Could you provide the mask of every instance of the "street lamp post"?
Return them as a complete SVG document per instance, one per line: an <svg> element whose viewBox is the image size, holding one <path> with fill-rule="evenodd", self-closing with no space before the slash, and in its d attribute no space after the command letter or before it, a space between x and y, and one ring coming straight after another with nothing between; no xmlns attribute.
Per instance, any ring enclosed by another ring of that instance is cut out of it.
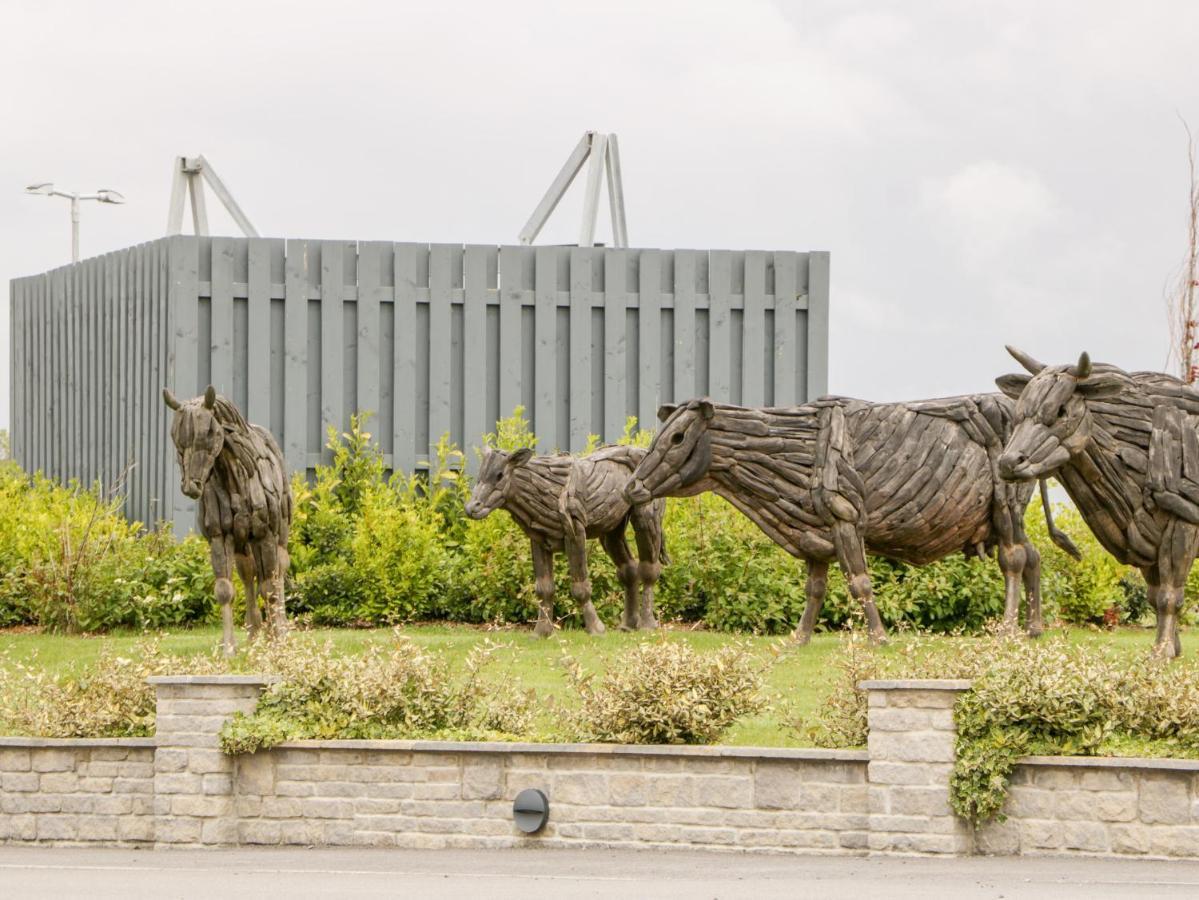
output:
<svg viewBox="0 0 1199 900"><path fill-rule="evenodd" d="M71 229L72 237L72 262L79 262L79 239L80 201L87 200L95 200L102 203L115 204L122 204L126 201L118 191L107 189L101 189L92 194L81 194L77 192L69 192L56 189L53 183L39 183L27 187L26 192L31 194L62 197L70 200Z"/></svg>

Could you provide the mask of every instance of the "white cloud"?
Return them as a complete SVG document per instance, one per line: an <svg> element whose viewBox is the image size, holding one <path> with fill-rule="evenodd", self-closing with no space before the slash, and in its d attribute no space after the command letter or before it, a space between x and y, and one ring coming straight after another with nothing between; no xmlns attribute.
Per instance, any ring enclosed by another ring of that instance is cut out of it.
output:
<svg viewBox="0 0 1199 900"><path fill-rule="evenodd" d="M947 177L927 179L921 193L921 205L943 237L956 244L968 259L979 261L991 258L1014 245L1037 236L1061 217L1061 211L1054 195L1035 173L990 160L968 163Z"/></svg>

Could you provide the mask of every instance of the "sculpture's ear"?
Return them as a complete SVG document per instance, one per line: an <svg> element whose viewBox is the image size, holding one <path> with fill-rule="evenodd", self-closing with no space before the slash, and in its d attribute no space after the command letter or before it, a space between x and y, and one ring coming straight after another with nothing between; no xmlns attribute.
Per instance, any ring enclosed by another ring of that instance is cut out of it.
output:
<svg viewBox="0 0 1199 900"><path fill-rule="evenodd" d="M181 408L181 404L172 393L169 388L164 387L162 393L165 404L171 409L176 411Z"/></svg>
<svg viewBox="0 0 1199 900"><path fill-rule="evenodd" d="M1100 373L1078 382L1076 390L1079 395L1089 399L1105 399L1115 397L1127 386L1127 382L1117 374L1111 373Z"/></svg>
<svg viewBox="0 0 1199 900"><path fill-rule="evenodd" d="M525 465L533 456L533 450L528 448L520 448L512 453L508 459L507 465L513 467L517 467Z"/></svg>
<svg viewBox="0 0 1199 900"><path fill-rule="evenodd" d="M210 384L207 388L204 395L204 406L210 410L214 408L215 402L217 395L214 386Z"/></svg>
<svg viewBox="0 0 1199 900"><path fill-rule="evenodd" d="M678 409L678 405L674 404L662 404L657 411L657 417L660 422L666 422L674 412Z"/></svg>
<svg viewBox="0 0 1199 900"><path fill-rule="evenodd" d="M705 420L711 420L714 416L714 406L709 400L705 399L698 402L698 409Z"/></svg>
<svg viewBox="0 0 1199 900"><path fill-rule="evenodd" d="M1023 390L1031 379L1031 375L1019 374L1008 374L997 377L994 382L999 387L1000 391L1012 399L1018 399Z"/></svg>

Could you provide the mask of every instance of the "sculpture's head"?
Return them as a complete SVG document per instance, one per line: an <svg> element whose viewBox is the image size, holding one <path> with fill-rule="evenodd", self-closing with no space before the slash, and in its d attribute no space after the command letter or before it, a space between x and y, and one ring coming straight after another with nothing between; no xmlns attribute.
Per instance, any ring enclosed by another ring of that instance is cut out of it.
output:
<svg viewBox="0 0 1199 900"><path fill-rule="evenodd" d="M480 469L470 498L465 507L466 514L473 519L482 519L495 510L505 506L514 470L527 464L534 452L526 447L509 453L488 447L483 454Z"/></svg>
<svg viewBox="0 0 1199 900"><path fill-rule="evenodd" d="M625 499L634 504L642 504L661 497L685 495L708 475L712 459L711 442L708 427L715 414L713 404L706 399L690 401L680 406L664 405L658 409L658 418L663 424L624 490Z"/></svg>
<svg viewBox="0 0 1199 900"><path fill-rule="evenodd" d="M1085 351L1075 365L1047 366L1009 346L1008 352L1031 373L999 376L995 381L1002 392L1016 401L1013 432L998 463L1000 475L1007 480L1025 481L1049 475L1083 451L1090 438L1092 422L1087 401L1116 397L1130 382L1127 375L1110 366L1095 367Z"/></svg>
<svg viewBox="0 0 1199 900"><path fill-rule="evenodd" d="M202 397L180 402L167 387L163 389L164 402L175 412L171 427L171 437L176 447L181 473L181 491L190 498L199 498L216 460L224 446L224 429L215 414L217 395L213 386L209 385Z"/></svg>

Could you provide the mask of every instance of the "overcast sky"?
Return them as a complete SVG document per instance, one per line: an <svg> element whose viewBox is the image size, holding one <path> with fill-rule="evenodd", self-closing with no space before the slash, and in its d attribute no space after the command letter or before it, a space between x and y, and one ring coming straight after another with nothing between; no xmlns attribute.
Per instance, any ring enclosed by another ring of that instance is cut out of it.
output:
<svg viewBox="0 0 1199 900"><path fill-rule="evenodd" d="M825 249L832 251L831 390L874 399L914 398L989 389L996 375L1014 369L1002 346L1012 342L1047 361L1068 362L1082 350L1126 368L1164 368L1168 341L1163 293L1184 251L1187 181L1182 115L1199 130L1199 2L1051 2L648 2L262 2L4 2L0 12L0 279L41 272L70 258L67 202L22 195L25 184L49 180L76 190L114 187L129 198L126 207L84 205L82 251L89 256L163 235L172 156L203 153L212 161L261 233L266 236L510 243L582 130L615 131L620 137L631 245L668 248ZM541 236L546 243L572 242L578 234L578 186ZM1 421L8 423L8 292L4 295ZM236 234L231 221L210 201L212 233Z"/></svg>

